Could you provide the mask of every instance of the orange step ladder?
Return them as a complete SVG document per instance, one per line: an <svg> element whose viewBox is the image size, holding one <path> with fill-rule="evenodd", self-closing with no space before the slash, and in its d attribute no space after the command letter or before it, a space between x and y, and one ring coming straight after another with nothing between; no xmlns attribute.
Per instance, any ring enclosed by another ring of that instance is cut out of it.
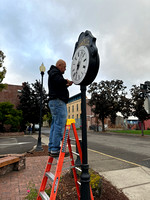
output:
<svg viewBox="0 0 150 200"><path fill-rule="evenodd" d="M76 170L80 170L80 168L76 167L75 164L74 160L73 155L74 154L80 157L81 164L82 162L82 152L78 136L75 125L75 120L73 119L68 119L66 123L63 139L60 152L59 157L56 158L49 156L47 164L45 170L41 185L39 191L38 195L37 200L55 200L57 194L59 182L61 175L66 149L67 144L68 144L68 148L70 155L71 168L72 168L77 192L78 200L80 200L80 187L78 187L82 184L77 180L77 175ZM76 154L78 153L72 151L71 142L72 139L69 136L71 125L72 125L74 135L75 139L72 140L76 141L76 143L79 154ZM45 191L45 189L48 179L51 181L52 185L52 187L50 197L49 197ZM50 172L51 170L52 165L54 165L56 164L52 162L56 159L57 159L57 165L55 173L55 175ZM95 200L94 199L91 188L90 187L91 200Z"/></svg>

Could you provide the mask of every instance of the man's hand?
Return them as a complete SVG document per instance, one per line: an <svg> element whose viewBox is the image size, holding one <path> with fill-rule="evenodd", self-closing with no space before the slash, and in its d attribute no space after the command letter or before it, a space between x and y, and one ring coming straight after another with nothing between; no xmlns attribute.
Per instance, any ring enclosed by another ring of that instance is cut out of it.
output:
<svg viewBox="0 0 150 200"><path fill-rule="evenodd" d="M70 86L73 84L73 81L71 81L67 79L65 80L67 80L67 84L65 85Z"/></svg>

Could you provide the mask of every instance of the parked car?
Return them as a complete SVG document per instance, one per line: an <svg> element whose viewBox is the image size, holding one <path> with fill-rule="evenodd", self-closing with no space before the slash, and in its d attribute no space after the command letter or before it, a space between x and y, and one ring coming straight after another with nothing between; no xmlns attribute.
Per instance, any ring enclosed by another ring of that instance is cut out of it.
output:
<svg viewBox="0 0 150 200"><path fill-rule="evenodd" d="M90 128L88 129L96 131L97 130L97 126L96 125L92 125L88 127Z"/></svg>
<svg viewBox="0 0 150 200"><path fill-rule="evenodd" d="M96 127L98 126L96 125L93 125L89 126L90 131L91 130L98 131L102 131L102 130L101 126Z"/></svg>
<svg viewBox="0 0 150 200"><path fill-rule="evenodd" d="M38 131L39 129L39 124L35 124L35 131Z"/></svg>

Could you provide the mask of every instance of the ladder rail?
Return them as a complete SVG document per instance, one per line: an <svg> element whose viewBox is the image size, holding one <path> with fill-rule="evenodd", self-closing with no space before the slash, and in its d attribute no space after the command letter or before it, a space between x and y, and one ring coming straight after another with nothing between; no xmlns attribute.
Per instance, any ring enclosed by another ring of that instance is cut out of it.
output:
<svg viewBox="0 0 150 200"><path fill-rule="evenodd" d="M75 139L77 145L78 153L80 154L75 154L80 157L81 164L82 162L82 149L79 140L75 125L75 120L73 119L68 119L66 123L64 132L63 139L60 151L59 158L56 159L58 159L56 168L55 173L55 175L50 172L52 165L56 165L53 162L54 157L49 156L48 160L43 177L41 185L39 191L38 195L37 200L43 200L41 199L48 200L55 200L56 198L57 193L60 179L62 171L63 163L65 163L64 159L66 150L67 143L68 145L68 149L70 154L70 158L69 160L71 163L72 168L74 177L75 184L77 192L78 200L80 200L80 188L79 188L81 184L78 180L77 175L75 163L73 156L73 153L71 145L71 140L69 136L71 126L72 126ZM49 198L45 191L46 184L48 179L50 179L52 182L52 187L50 196ZM91 200L95 200L94 199L92 192L91 185L90 188Z"/></svg>
<svg viewBox="0 0 150 200"><path fill-rule="evenodd" d="M72 169L74 177L76 189L77 191L78 200L80 200L80 189L78 183L77 175L75 167L75 163L74 162L72 150L69 136L68 139L68 147L70 155L70 157L72 160L71 159L71 164L73 168Z"/></svg>
<svg viewBox="0 0 150 200"><path fill-rule="evenodd" d="M65 155L65 152L68 138L70 131L70 126L68 125L66 126L65 127L63 138L62 145L60 151L58 162L56 169L55 176L51 192L50 199L50 200L54 200L56 197L58 189L58 187L61 175L63 164L64 159Z"/></svg>
<svg viewBox="0 0 150 200"><path fill-rule="evenodd" d="M81 163L82 163L82 151L81 147L78 136L75 125L75 123L72 123L72 126L74 135L76 142L79 155Z"/></svg>
<svg viewBox="0 0 150 200"><path fill-rule="evenodd" d="M53 162L53 158L51 157L49 157L47 163L43 177L41 185L39 191L37 200L41 200L42 199L40 195L40 192L43 192L45 189L48 177L47 178L46 173L50 171L51 169L51 165L52 167L51 163Z"/></svg>
<svg viewBox="0 0 150 200"><path fill-rule="evenodd" d="M63 160L65 156L65 152L60 152L58 164L56 168L54 180L52 187L50 198L50 200L54 200L56 197L58 188L61 175L63 164Z"/></svg>

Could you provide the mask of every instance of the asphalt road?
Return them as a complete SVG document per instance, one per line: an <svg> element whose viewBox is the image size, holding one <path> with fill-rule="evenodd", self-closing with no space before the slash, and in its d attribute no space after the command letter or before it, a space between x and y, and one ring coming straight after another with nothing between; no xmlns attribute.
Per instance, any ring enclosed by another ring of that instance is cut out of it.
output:
<svg viewBox="0 0 150 200"><path fill-rule="evenodd" d="M37 140L30 136L20 136L14 137L15 136L11 137L0 137L0 155L9 154L17 154L15 153L19 154L24 153L30 151L33 147L33 146L37 144Z"/></svg>
<svg viewBox="0 0 150 200"><path fill-rule="evenodd" d="M146 137L138 136L125 135L109 134L107 132L107 136L106 134L102 134L99 136L95 135L95 137L92 137L91 134L88 138L88 148L93 149L93 148L96 150L107 154L124 160L148 167L150 168L150 137L144 136ZM94 139L96 136L96 140Z"/></svg>
<svg viewBox="0 0 150 200"><path fill-rule="evenodd" d="M131 162L148 167L150 168L150 136L131 135L125 134L108 133L104 133L88 132L87 134L88 144L88 148L117 158ZM48 135L50 130L46 128L42 130L44 135ZM79 138L82 138L81 133L79 129L78 134ZM70 135L71 136L72 132Z"/></svg>
<svg viewBox="0 0 150 200"><path fill-rule="evenodd" d="M118 158L124 160L135 163L140 165L145 166L150 168L150 136L140 136L123 134L107 133L97 133L91 132L87 134L88 142L88 148L92 150ZM81 132L78 131L78 134L81 139Z"/></svg>
<svg viewBox="0 0 150 200"><path fill-rule="evenodd" d="M95 151L115 157L121 159L141 165L145 166L150 168L150 136L135 136L122 134L106 133L97 133L91 132L87 134L88 142L88 148ZM21 136L19 137L11 137L3 138L5 137L0 138L0 155L4 154L13 153L23 153L29 151L37 144L37 140L30 136ZM42 128L42 134L46 135L48 138L49 134L49 128ZM78 131L79 138L81 138L81 131Z"/></svg>

